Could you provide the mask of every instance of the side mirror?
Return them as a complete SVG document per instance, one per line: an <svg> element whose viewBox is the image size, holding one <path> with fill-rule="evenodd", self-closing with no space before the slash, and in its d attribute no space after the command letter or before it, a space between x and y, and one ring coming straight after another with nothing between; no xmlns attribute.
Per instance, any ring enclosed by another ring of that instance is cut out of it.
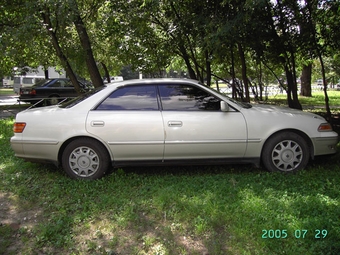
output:
<svg viewBox="0 0 340 255"><path fill-rule="evenodd" d="M220 107L222 112L228 112L229 110L229 105L224 101L220 101Z"/></svg>

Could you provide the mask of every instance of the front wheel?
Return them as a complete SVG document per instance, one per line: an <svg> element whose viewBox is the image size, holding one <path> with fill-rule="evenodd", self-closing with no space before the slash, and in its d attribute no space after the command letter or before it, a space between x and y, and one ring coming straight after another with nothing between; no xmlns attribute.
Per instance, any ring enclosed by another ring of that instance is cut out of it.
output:
<svg viewBox="0 0 340 255"><path fill-rule="evenodd" d="M82 138L74 141L67 145L62 155L62 165L65 171L71 178L76 179L85 179L92 180L101 178L107 172L110 163L110 159L108 154L104 146L98 142L92 139L86 138Z"/></svg>
<svg viewBox="0 0 340 255"><path fill-rule="evenodd" d="M292 132L284 132L276 134L272 137L265 143L264 148L262 154L262 161L267 170L271 171L282 172L295 172L304 168L307 164L309 160L310 155L307 143L304 138L297 134Z"/></svg>

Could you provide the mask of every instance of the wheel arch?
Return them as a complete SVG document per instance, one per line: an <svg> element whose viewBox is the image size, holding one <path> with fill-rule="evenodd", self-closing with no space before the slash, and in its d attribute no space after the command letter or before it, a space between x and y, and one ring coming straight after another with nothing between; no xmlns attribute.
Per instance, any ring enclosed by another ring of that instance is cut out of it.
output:
<svg viewBox="0 0 340 255"><path fill-rule="evenodd" d="M262 159L263 151L268 141L274 136L281 133L290 132L294 133L302 137L306 142L308 146L310 155L310 158L314 159L314 147L312 141L308 135L300 130L294 129L283 129L285 130L280 130L272 134L267 138L262 147L261 152L261 162L262 164Z"/></svg>
<svg viewBox="0 0 340 255"><path fill-rule="evenodd" d="M62 160L62 156L64 151L67 146L68 145L72 142L76 140L84 138L91 139L101 144L105 149L111 160L112 161L113 161L113 157L109 149L106 144L102 141L93 137L84 135L80 136L78 136L72 137L64 141L60 148L59 147L58 156L58 164L61 165Z"/></svg>

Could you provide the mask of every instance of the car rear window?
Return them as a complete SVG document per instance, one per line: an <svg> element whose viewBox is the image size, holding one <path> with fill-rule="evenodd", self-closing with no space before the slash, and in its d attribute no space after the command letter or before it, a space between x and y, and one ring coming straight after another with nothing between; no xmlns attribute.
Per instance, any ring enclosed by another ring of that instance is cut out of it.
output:
<svg viewBox="0 0 340 255"><path fill-rule="evenodd" d="M43 86L47 83L51 81L48 79L44 79L37 81L34 85L34 87L39 87Z"/></svg>
<svg viewBox="0 0 340 255"><path fill-rule="evenodd" d="M121 87L116 90L97 107L96 110L132 110L136 111L141 110L146 111L155 110L159 110L157 95L156 87L153 85L139 85L137 86L133 86Z"/></svg>
<svg viewBox="0 0 340 255"><path fill-rule="evenodd" d="M81 95L69 101L67 101L61 104L60 105L61 108L70 108L78 104L88 98L105 88L105 86L103 86L89 91L88 92Z"/></svg>

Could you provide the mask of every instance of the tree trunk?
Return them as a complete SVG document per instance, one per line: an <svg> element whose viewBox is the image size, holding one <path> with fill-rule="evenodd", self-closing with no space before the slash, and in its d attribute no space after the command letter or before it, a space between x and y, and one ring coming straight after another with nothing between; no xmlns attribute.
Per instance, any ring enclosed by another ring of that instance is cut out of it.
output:
<svg viewBox="0 0 340 255"><path fill-rule="evenodd" d="M232 84L232 97L233 99L237 99L236 85L235 82L236 78L235 71L234 54L231 46L231 68Z"/></svg>
<svg viewBox="0 0 340 255"><path fill-rule="evenodd" d="M45 79L49 79L49 75L48 66L46 69L44 66L44 73Z"/></svg>
<svg viewBox="0 0 340 255"><path fill-rule="evenodd" d="M311 97L312 95L311 82L312 68L312 64L308 64L310 65L304 65L303 68L301 78L301 90L300 95L302 96Z"/></svg>
<svg viewBox="0 0 340 255"><path fill-rule="evenodd" d="M298 99L297 92L296 80L294 80L294 76L292 72L287 65L285 65L285 69L287 82L287 95L288 105L290 108L302 110L302 107Z"/></svg>
<svg viewBox="0 0 340 255"><path fill-rule="evenodd" d="M62 65L65 69L66 73L70 79L74 87L78 94L81 94L81 88L78 81L76 76L72 69L70 64L67 58L64 54L59 43L56 33L53 29L51 20L49 14L49 10L43 10L45 11L41 11L41 14L48 33L50 35L52 44L55 50L56 50L56 54L60 60Z"/></svg>
<svg viewBox="0 0 340 255"><path fill-rule="evenodd" d="M290 56L291 62L291 68L289 73L291 77L291 91L293 98L293 105L295 105L291 108L302 110L302 107L299 101L298 96L298 91L296 73L296 68L295 55L293 51L291 49L290 53L291 57Z"/></svg>
<svg viewBox="0 0 340 255"><path fill-rule="evenodd" d="M209 53L206 49L205 55L206 61L206 74L207 86L210 87L211 85L211 62L209 58Z"/></svg>
<svg viewBox="0 0 340 255"><path fill-rule="evenodd" d="M104 70L105 76L107 80L108 83L112 82L111 81L108 69L107 68L107 67L104 62L101 62L101 64Z"/></svg>
<svg viewBox="0 0 340 255"><path fill-rule="evenodd" d="M94 86L94 87L98 87L103 86L103 81L102 79L95 60L93 54L89 37L85 26L79 12L78 7L79 6L76 6L76 10L74 23L83 49L85 54L86 63L90 76L92 82Z"/></svg>
<svg viewBox="0 0 340 255"><path fill-rule="evenodd" d="M262 75L262 66L261 62L258 63L259 69L258 81L259 91L260 89L259 94L259 100L262 101L263 99L263 90Z"/></svg>
<svg viewBox="0 0 340 255"><path fill-rule="evenodd" d="M192 79L197 80L197 77L195 71L194 71L190 62L190 60L185 48L183 47L185 46L179 45L179 51L181 56L185 62L186 65L188 70L189 76Z"/></svg>
<svg viewBox="0 0 340 255"><path fill-rule="evenodd" d="M219 93L220 92L219 83L217 79L216 81L216 89Z"/></svg>
<svg viewBox="0 0 340 255"><path fill-rule="evenodd" d="M329 99L327 91L327 83L325 75L325 71L323 59L320 53L319 54L319 59L321 66L323 81L323 89L325 97L325 102L326 110L327 118L326 116L327 121L333 124L332 121L330 108L329 103Z"/></svg>
<svg viewBox="0 0 340 255"><path fill-rule="evenodd" d="M245 100L246 102L250 102L249 89L247 74L247 70L245 57L243 49L241 44L239 42L238 44L238 48L241 61L242 65L242 79L244 84L245 96Z"/></svg>

